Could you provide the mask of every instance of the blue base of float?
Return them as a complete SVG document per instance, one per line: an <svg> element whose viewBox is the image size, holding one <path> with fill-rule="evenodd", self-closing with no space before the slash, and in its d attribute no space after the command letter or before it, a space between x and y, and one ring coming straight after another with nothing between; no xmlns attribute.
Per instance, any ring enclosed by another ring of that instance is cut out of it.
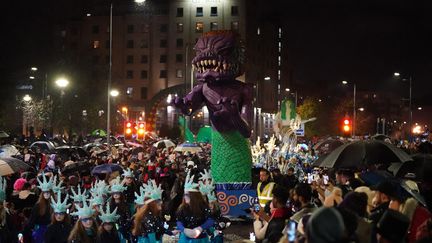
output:
<svg viewBox="0 0 432 243"><path fill-rule="evenodd" d="M252 183L216 183L216 189L217 197L220 207L222 214L236 217L250 215L245 210L251 208L255 198L257 197L256 188L252 188Z"/></svg>

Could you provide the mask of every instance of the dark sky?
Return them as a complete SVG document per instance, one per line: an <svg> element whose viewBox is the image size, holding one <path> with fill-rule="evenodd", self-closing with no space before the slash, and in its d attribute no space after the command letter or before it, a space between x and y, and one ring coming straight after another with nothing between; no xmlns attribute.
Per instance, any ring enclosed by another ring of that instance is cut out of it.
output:
<svg viewBox="0 0 432 243"><path fill-rule="evenodd" d="M286 45L289 49L292 57L288 61L292 62L295 68L294 78L304 87L332 87L343 79L355 80L359 89L370 89L383 90L405 94L407 89L406 84L398 82L391 77L394 71L413 75L414 96L418 104L432 103L430 99L424 98L429 94L432 87L431 77L432 65L432 13L432 4L427 1L401 0L345 1L323 0L272 0L267 2L268 16L262 17L279 16L287 22L290 36ZM7 1L2 5L5 12L1 15L2 35L0 39L0 76L2 85L13 84L14 80L13 75L33 65L48 65L52 57L50 51L53 44L53 30L70 18L85 13L96 2L104 2L104 0L46 0L21 2Z"/></svg>

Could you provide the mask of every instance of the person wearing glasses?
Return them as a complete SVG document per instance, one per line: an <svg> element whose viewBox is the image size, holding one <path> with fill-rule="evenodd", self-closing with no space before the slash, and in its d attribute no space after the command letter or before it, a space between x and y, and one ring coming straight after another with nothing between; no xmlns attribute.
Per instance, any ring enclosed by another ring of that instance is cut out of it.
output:
<svg viewBox="0 0 432 243"><path fill-rule="evenodd" d="M72 225L71 225L69 216L67 213L67 211L70 206L67 202L69 197L68 194L62 202L61 198L61 194L58 192L56 201L51 197L51 206L53 210L51 220L51 224L48 226L44 236L44 243L66 243L69 235L72 229Z"/></svg>
<svg viewBox="0 0 432 243"><path fill-rule="evenodd" d="M78 220L75 224L68 238L68 243L92 243L96 241L97 233L98 226L96 221L93 217L94 211L90 205L84 200L82 208L77 205L77 211L71 214L78 216Z"/></svg>

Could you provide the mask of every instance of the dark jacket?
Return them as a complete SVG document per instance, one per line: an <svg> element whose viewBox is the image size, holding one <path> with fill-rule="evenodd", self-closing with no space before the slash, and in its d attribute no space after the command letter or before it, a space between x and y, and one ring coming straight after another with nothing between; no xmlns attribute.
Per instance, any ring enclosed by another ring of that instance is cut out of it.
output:
<svg viewBox="0 0 432 243"><path fill-rule="evenodd" d="M96 240L96 243L120 243L120 241L119 236L117 231L113 230L110 232L104 231L100 234L98 236Z"/></svg>
<svg viewBox="0 0 432 243"><path fill-rule="evenodd" d="M269 243L275 242L279 242L279 240L283 235L283 230L285 226L286 222L286 220L290 218L290 213L289 209L284 207L285 208L279 208L275 210L272 214L272 218L269 222L269 223L265 236L266 242L271 242Z"/></svg>
<svg viewBox="0 0 432 243"><path fill-rule="evenodd" d="M70 224L62 222L56 222L58 223L51 224L48 226L45 235L44 240L45 238L45 243L66 243L69 235L72 229L72 227Z"/></svg>

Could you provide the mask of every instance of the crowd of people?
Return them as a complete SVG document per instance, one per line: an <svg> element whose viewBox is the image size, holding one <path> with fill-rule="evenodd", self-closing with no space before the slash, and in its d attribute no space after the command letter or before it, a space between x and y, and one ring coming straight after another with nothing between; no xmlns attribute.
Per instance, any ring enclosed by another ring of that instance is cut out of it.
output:
<svg viewBox="0 0 432 243"><path fill-rule="evenodd" d="M3 176L0 183L0 242L140 242L161 242L167 239L180 242L223 242L227 219L223 217L217 200L214 183L208 170L211 162L211 144L201 144L202 152L196 153L174 151L174 147L152 146L158 140L149 140L134 148L95 146L86 158L73 154L66 159L55 154L46 154L39 149L32 150L23 146L20 158L31 166L32 170ZM371 185L362 180L361 171L349 170L324 170L311 167L312 153L301 149L282 158L273 158L272 166L259 166L253 169L253 184L257 191L257 204L251 205L250 216L254 233L250 240L258 242L307 242L311 243L376 242L432 242L432 227L431 214L428 209L430 188L425 183L419 188L417 183L411 180L394 178ZM71 164L79 164L82 159L88 167L76 166L77 170L68 170ZM108 171L94 169L103 165Z"/></svg>

